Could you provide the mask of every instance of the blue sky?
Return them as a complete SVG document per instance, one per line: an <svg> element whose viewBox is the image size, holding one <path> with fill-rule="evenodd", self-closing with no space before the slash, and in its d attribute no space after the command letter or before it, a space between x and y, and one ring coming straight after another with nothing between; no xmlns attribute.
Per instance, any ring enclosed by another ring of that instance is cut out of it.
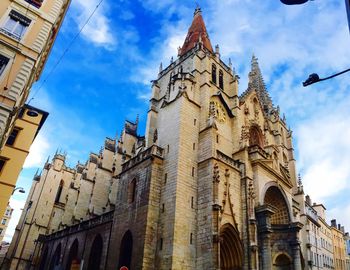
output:
<svg viewBox="0 0 350 270"><path fill-rule="evenodd" d="M246 89L251 57L253 53L257 56L267 86L275 105L279 105L293 131L298 171L302 176L306 193L311 195L313 201L324 203L328 210L327 219L336 218L350 230L350 126L350 99L349 74L304 88L300 84L311 73L316 72L323 77L350 67L350 37L347 21L344 1L334 0L323 1L316 0L301 6L286 6L275 0L256 1L250 0L221 0L217 1L199 1L212 45L220 44L221 57L227 64L229 57L240 77L240 93ZM40 81L33 88L32 93L36 93L30 104L48 111L50 115L33 145L18 183L28 191L35 171L41 168L49 155L53 155L57 148L67 152L67 163L74 168L77 161L85 162L90 151L98 152L106 137L113 137L120 132L125 119L133 120L140 114L140 134L144 131L151 79L156 78L160 61L167 67L171 57L176 57L178 47L182 45L193 16L195 1L153 0L134 1L122 0L104 0L102 4L90 22L42 87L42 82L96 6L99 0L73 0ZM16 210L8 231L7 240L12 234L26 196L17 193L10 202Z"/></svg>

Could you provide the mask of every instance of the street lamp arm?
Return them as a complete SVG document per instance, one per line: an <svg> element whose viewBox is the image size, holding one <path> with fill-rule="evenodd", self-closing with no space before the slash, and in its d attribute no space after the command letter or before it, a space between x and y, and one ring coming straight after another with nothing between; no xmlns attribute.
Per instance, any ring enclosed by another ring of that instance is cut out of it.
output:
<svg viewBox="0 0 350 270"><path fill-rule="evenodd" d="M303 82L303 86L305 87L318 82L330 79L345 73L350 71L350 67L349 69L347 69L338 73L332 75L324 78L319 78L318 74L314 73L309 75L308 79Z"/></svg>

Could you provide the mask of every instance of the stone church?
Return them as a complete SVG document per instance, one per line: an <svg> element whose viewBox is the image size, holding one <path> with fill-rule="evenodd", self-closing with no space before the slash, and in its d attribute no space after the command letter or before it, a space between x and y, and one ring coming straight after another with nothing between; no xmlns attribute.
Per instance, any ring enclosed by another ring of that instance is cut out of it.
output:
<svg viewBox="0 0 350 270"><path fill-rule="evenodd" d="M279 108L274 106L264 83L257 58L252 56L248 87L242 94L238 95L238 80L231 63L226 64L220 59L219 46L213 48L202 17L201 10L197 8L183 45L178 52L178 58L165 68L160 67L158 76L153 82L145 136L138 135L138 121L126 121L121 137L113 139L107 138L100 152L91 154L86 164L79 164L73 169L65 165L65 154L57 153L51 161L47 161L42 172L36 175L20 221L7 256L7 266L12 269L119 269L124 266L130 269L213 269L229 270L250 269L292 269L299 270L303 268L299 237L302 226L300 222L300 206L295 197L300 188L297 180L291 133L284 118L280 116Z"/></svg>

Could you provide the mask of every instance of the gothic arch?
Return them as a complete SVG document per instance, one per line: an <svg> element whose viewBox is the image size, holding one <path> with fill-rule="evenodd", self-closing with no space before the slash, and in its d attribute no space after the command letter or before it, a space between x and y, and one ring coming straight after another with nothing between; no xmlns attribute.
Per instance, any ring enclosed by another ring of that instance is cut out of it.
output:
<svg viewBox="0 0 350 270"><path fill-rule="evenodd" d="M66 268L67 269L71 269L71 267L74 263L75 264L79 263L78 255L79 243L77 239L75 239L70 248L67 261Z"/></svg>
<svg viewBox="0 0 350 270"><path fill-rule="evenodd" d="M55 250L54 255L52 256L49 269L53 269L58 265L60 264L61 252L62 246L61 248L61 243L59 243Z"/></svg>
<svg viewBox="0 0 350 270"><path fill-rule="evenodd" d="M129 268L130 269L132 257L133 241L132 233L129 229L128 231L126 231L121 241L120 248L119 261L118 265L118 269L119 269L123 266L125 266Z"/></svg>
<svg viewBox="0 0 350 270"><path fill-rule="evenodd" d="M240 239L238 231L230 224L228 223L221 227L220 234L220 269L225 270L239 270L243 269L243 256L244 256L242 243Z"/></svg>
<svg viewBox="0 0 350 270"><path fill-rule="evenodd" d="M267 188L263 198L264 198L264 202L263 203L271 206L275 208L275 212L271 217L271 224L289 224L290 222L290 216L289 207L286 198L285 194L282 191L277 185L271 185L271 186Z"/></svg>
<svg viewBox="0 0 350 270"><path fill-rule="evenodd" d="M262 132L259 126L257 125L253 125L250 127L249 134L249 145L252 146L258 146L262 148L264 147L264 143L263 136Z"/></svg>
<svg viewBox="0 0 350 270"><path fill-rule="evenodd" d="M293 261L291 257L287 254L283 252L280 252L274 256L273 265L273 270L290 270L294 269L292 268L293 264L292 263Z"/></svg>
<svg viewBox="0 0 350 270"><path fill-rule="evenodd" d="M47 245L44 249L44 251L42 252L39 268L39 270L44 270L47 262L48 256L48 249Z"/></svg>
<svg viewBox="0 0 350 270"><path fill-rule="evenodd" d="M101 260L103 248L103 240L100 234L97 234L94 239L92 246L91 246L89 259L88 266L87 270L97 270L101 268Z"/></svg>

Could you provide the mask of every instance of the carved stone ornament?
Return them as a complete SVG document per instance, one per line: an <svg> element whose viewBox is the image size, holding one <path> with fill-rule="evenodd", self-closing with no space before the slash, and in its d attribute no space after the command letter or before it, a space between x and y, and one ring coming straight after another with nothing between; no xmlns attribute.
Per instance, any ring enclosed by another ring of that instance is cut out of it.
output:
<svg viewBox="0 0 350 270"><path fill-rule="evenodd" d="M219 168L217 162L214 166L213 177L213 181L219 183L220 181Z"/></svg>
<svg viewBox="0 0 350 270"><path fill-rule="evenodd" d="M158 139L158 132L156 128L153 135L153 143L156 143Z"/></svg>
<svg viewBox="0 0 350 270"><path fill-rule="evenodd" d="M227 117L226 116L225 108L219 103L215 101L211 101L209 105L209 118L212 117L218 119L220 123L221 122L223 123L225 122Z"/></svg>

